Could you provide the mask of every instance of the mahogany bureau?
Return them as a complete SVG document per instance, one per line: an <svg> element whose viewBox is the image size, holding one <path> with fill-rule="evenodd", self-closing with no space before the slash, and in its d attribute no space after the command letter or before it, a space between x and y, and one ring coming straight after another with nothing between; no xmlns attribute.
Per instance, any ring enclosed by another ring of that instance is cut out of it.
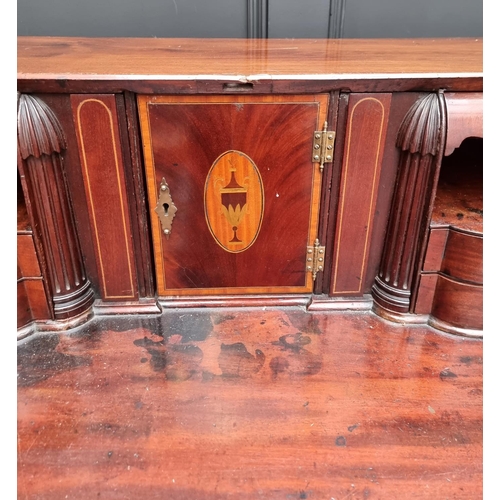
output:
<svg viewBox="0 0 500 500"><path fill-rule="evenodd" d="M301 305L313 313L319 310L370 310L392 321L429 323L443 332L482 337L482 39L347 40L169 39L18 37L18 338L37 332L68 329L101 314L159 314L166 308L188 307Z"/></svg>

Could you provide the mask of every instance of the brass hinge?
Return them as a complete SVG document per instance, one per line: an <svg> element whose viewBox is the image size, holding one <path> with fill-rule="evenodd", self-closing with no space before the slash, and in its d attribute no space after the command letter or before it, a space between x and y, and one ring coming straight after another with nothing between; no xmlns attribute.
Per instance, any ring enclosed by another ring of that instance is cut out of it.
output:
<svg viewBox="0 0 500 500"><path fill-rule="evenodd" d="M325 120L323 131L314 131L314 139L313 146L312 161L320 163L320 172L323 172L324 167L324 163L329 163L333 161L334 142L335 138L335 131L327 131L328 125Z"/></svg>
<svg viewBox="0 0 500 500"><path fill-rule="evenodd" d="M307 246L306 268L306 272L312 272L313 281L314 279L315 281L317 272L323 271L324 265L325 247L320 245L319 239L315 239L314 246Z"/></svg>

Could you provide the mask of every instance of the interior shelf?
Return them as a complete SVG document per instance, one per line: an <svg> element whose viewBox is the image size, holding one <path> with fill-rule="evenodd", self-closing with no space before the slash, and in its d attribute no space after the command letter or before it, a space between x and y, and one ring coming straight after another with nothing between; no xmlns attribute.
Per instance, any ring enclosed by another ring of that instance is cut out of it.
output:
<svg viewBox="0 0 500 500"><path fill-rule="evenodd" d="M443 159L438 187L434 205L431 224L431 228L446 227L451 227L459 230L482 234L483 230L483 138L467 138L453 153Z"/></svg>

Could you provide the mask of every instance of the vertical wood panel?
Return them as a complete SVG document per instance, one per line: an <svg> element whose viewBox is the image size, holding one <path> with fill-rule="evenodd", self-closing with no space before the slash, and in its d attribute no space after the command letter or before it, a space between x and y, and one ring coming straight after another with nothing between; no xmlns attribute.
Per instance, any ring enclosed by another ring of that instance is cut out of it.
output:
<svg viewBox="0 0 500 500"><path fill-rule="evenodd" d="M432 308L438 277L438 273L422 273L420 280L420 284L418 289L416 302L415 307L415 314L430 314Z"/></svg>
<svg viewBox="0 0 500 500"><path fill-rule="evenodd" d="M432 271L436 272L442 269L441 268L449 232L449 228L443 228L441 229L431 229L430 233L424 262L423 271L432 272Z"/></svg>
<svg viewBox="0 0 500 500"><path fill-rule="evenodd" d="M136 216L131 219L135 261L137 267L138 295L142 297L155 297L154 266L152 252L152 243L147 206L144 165L142 154L142 144L138 119L136 96L130 92L125 92L123 96L124 118L121 122L122 137L128 137L128 141L124 140L127 151L124 150L125 170L129 172L129 187L132 204L129 211ZM120 114L120 97L117 101L117 109Z"/></svg>
<svg viewBox="0 0 500 500"><path fill-rule="evenodd" d="M25 326L33 320L32 313L30 305L24 280L22 280L17 282L17 329Z"/></svg>
<svg viewBox="0 0 500 500"><path fill-rule="evenodd" d="M17 234L17 255L18 265L21 271L22 277L41 277L41 272L35 249L32 235L26 234Z"/></svg>
<svg viewBox="0 0 500 500"><path fill-rule="evenodd" d="M380 171L391 100L391 94L353 94L350 99L345 142L345 151L342 169L336 232L335 238L331 286L331 295L343 294L362 295L370 244L371 229L376 203Z"/></svg>
<svg viewBox="0 0 500 500"><path fill-rule="evenodd" d="M124 176L116 109L115 97L111 95L72 95L71 99L81 161L88 208L92 227L101 290L103 300L137 299L136 272L133 256L130 220Z"/></svg>

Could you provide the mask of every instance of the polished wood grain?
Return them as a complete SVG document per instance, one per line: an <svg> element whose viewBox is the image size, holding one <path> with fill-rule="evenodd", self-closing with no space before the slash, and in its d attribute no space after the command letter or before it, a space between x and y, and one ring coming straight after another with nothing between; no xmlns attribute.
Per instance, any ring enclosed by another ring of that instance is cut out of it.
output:
<svg viewBox="0 0 500 500"><path fill-rule="evenodd" d="M483 459L483 344L480 340L443 335L426 326L391 325L370 313L305 313L301 307L259 310L226 309L199 311L171 311L157 318L100 318L83 328L65 333L34 337L18 344L18 428L17 483L19 499L135 499L139 498L184 500L261 499L445 499L470 500L482 497Z"/></svg>
<svg viewBox="0 0 500 500"><path fill-rule="evenodd" d="M43 321L52 320L53 318L43 280L39 278L37 279L23 279L22 281L24 288L24 292L27 296L27 300L29 304L31 319ZM18 329L21 325L18 321ZM18 281L18 286L21 284Z"/></svg>
<svg viewBox="0 0 500 500"><path fill-rule="evenodd" d="M441 268L449 232L448 228L434 228L430 231L423 268L423 271L430 272L436 272L442 269Z"/></svg>
<svg viewBox="0 0 500 500"><path fill-rule="evenodd" d="M454 230L450 230L448 238L441 268L442 273L470 283L483 284L483 239L482 235L476 235L459 232Z"/></svg>
<svg viewBox="0 0 500 500"><path fill-rule="evenodd" d="M254 293L311 293L313 284L312 274L306 272L307 246L312 246L318 235L319 206L321 189L321 176L318 163L312 161L314 131L321 129L326 118L329 95L311 96L139 96L139 108L142 130L158 289L159 296ZM224 239L223 227L228 230L227 237L232 237L233 232L222 210L222 192L214 192L232 182L229 162L219 161L243 154L246 159L235 173L235 182L247 190L249 214L244 216L258 219L248 225L243 218L237 232L246 245L235 246ZM164 233L155 209L160 195L160 187L163 177L167 182L172 200L177 209L168 238ZM217 216L220 220L220 227L214 221Z"/></svg>
<svg viewBox="0 0 500 500"><path fill-rule="evenodd" d="M483 286L458 280L445 275L439 274L437 280L431 312L430 325L434 324L439 329L453 333L466 333L471 330L470 334L481 336L483 328Z"/></svg>
<svg viewBox="0 0 500 500"><path fill-rule="evenodd" d="M135 262L132 246L131 218L127 201L128 195L125 183L121 140L117 120L115 96L93 95L72 95L71 100L75 129L77 137L88 212L91 222L93 243L96 253L95 258L99 274L99 287L102 300L121 301L133 300L138 297Z"/></svg>
<svg viewBox="0 0 500 500"><path fill-rule="evenodd" d="M447 130L446 147L444 153L445 156L452 154L454 150L460 146L464 139L470 137L483 138L483 92L460 93L450 92L445 94L445 98L447 110Z"/></svg>
<svg viewBox="0 0 500 500"><path fill-rule="evenodd" d="M421 322L428 322L429 317L428 316L432 309L435 293L438 277L439 276L437 272L421 272L418 289L416 293L416 299L414 311L415 314L420 315L426 319Z"/></svg>
<svg viewBox="0 0 500 500"><path fill-rule="evenodd" d="M44 89L57 92L90 92L126 90L144 92L216 93L224 90L230 92L276 92L297 93L307 88L315 92L325 92L336 88L354 91L433 90L482 90L482 39L329 39L265 40L243 39L162 39L50 37L18 37L18 83L25 92Z"/></svg>
<svg viewBox="0 0 500 500"><path fill-rule="evenodd" d="M41 271L35 249L32 235L26 234L17 234L17 262L23 277L41 277Z"/></svg>
<svg viewBox="0 0 500 500"><path fill-rule="evenodd" d="M332 258L330 295L364 295L366 265L369 255L374 214L378 195L378 189L383 152L390 110L391 94L352 94L349 98L349 106L341 178L334 245L334 254Z"/></svg>
<svg viewBox="0 0 500 500"><path fill-rule="evenodd" d="M18 278L17 285L17 329L24 327L30 323L33 319L33 314L30 306L29 299L24 280L19 281Z"/></svg>

